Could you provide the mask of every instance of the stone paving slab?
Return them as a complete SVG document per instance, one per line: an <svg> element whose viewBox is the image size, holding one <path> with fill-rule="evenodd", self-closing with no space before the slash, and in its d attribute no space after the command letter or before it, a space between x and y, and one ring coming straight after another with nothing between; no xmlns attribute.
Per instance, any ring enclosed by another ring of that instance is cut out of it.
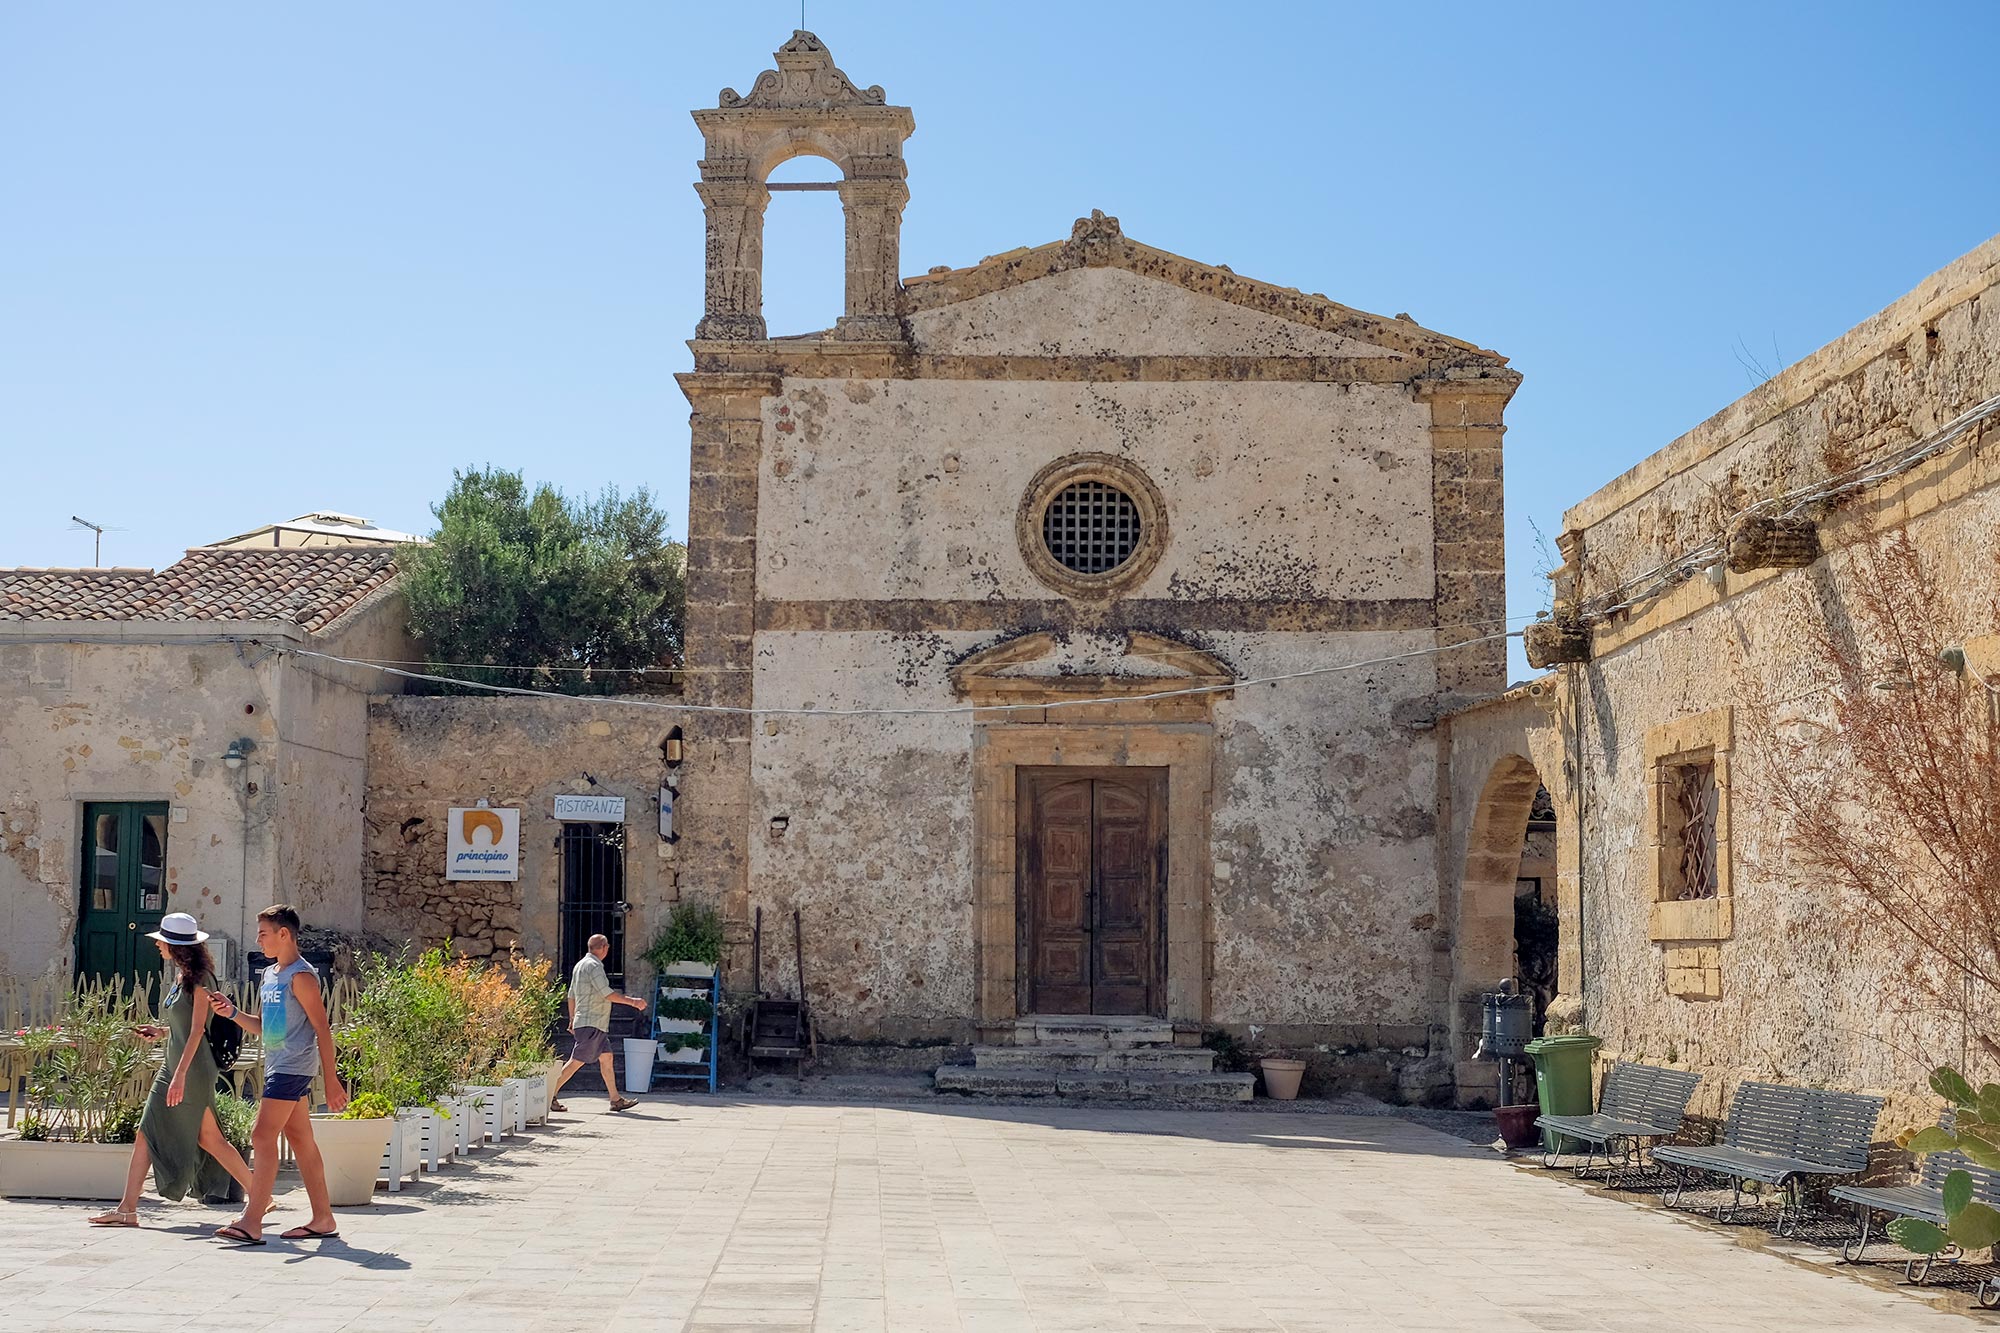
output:
<svg viewBox="0 0 2000 1333"><path fill-rule="evenodd" d="M680 1333L1097 1333L1101 1330L1581 1333L1964 1330L1974 1325L1909 1297L1738 1246L1729 1236L1518 1170L1489 1153L1405 1120L1326 1113L1277 1116L1187 1110L822 1104L656 1096L623 1117L601 1114L601 1098L571 1097L572 1115L364 1209L342 1210L343 1239L233 1251L202 1239L229 1211L150 1202L141 1232L85 1229L92 1205L0 1200L0 1321L9 1332L46 1329L359 1330L668 1330ZM295 1178L287 1176L269 1235L301 1219Z"/></svg>

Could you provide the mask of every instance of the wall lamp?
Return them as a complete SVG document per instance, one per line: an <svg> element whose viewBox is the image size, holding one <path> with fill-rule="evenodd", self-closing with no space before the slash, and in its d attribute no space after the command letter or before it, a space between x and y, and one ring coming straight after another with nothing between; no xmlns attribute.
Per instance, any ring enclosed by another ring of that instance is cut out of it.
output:
<svg viewBox="0 0 2000 1333"><path fill-rule="evenodd" d="M231 742L222 757L222 761L230 771L238 771L244 766L248 754L257 748L255 741L247 737L241 737Z"/></svg>

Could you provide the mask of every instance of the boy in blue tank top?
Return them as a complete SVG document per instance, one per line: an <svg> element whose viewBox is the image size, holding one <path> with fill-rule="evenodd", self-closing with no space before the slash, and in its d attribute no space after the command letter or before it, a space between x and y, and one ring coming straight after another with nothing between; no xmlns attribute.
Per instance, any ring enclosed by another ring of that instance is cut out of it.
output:
<svg viewBox="0 0 2000 1333"><path fill-rule="evenodd" d="M265 1082L252 1135L252 1183L242 1217L215 1232L216 1237L241 1245L263 1246L262 1220L271 1205L278 1162L278 1141L281 1134L290 1142L312 1210L308 1222L281 1234L285 1240L324 1239L337 1236L337 1223L331 1211L322 1158L312 1134L310 1085L324 1070L327 1108L338 1113L349 1100L338 1076L330 1024L316 972L299 954L300 915L289 905L273 905L257 915L257 949L275 960L262 974L257 1016L242 1012L218 993L215 1012L261 1037L265 1060Z"/></svg>

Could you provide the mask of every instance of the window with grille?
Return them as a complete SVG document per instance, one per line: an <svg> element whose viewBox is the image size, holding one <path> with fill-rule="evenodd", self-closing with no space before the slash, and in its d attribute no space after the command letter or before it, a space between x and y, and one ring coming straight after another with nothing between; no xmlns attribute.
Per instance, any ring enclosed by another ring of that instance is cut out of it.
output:
<svg viewBox="0 0 2000 1333"><path fill-rule="evenodd" d="M1718 793L1713 762L1672 764L1667 770L1671 822L1677 854L1672 897L1681 901L1716 898L1718 878L1716 870Z"/></svg>
<svg viewBox="0 0 2000 1333"><path fill-rule="evenodd" d="M1125 492L1101 481L1082 481L1064 488L1049 503L1043 515L1043 537L1049 553L1066 568L1082 574L1103 574L1117 569L1135 552L1142 534L1142 520L1137 506Z"/></svg>

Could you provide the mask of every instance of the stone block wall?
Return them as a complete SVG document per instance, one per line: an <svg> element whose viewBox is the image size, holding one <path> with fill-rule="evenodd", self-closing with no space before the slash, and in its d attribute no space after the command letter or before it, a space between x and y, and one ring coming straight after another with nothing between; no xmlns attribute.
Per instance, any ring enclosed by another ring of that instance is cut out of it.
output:
<svg viewBox="0 0 2000 1333"><path fill-rule="evenodd" d="M532 955L554 957L561 945L559 906L562 864L552 800L562 793L626 797L625 849L626 899L632 906L625 937L628 987L644 984L640 955L683 890L680 846L659 839L657 793L664 770L661 742L675 724L692 734L699 726L655 697L635 703L602 698L563 700L397 696L373 699L369 709L366 835L367 925L374 934L424 947L444 944L467 956L488 957L516 947ZM517 882L446 880L446 811L482 800L521 810L521 879ZM683 798L681 829L700 826L703 789L698 746L690 746L690 760L676 772Z"/></svg>

